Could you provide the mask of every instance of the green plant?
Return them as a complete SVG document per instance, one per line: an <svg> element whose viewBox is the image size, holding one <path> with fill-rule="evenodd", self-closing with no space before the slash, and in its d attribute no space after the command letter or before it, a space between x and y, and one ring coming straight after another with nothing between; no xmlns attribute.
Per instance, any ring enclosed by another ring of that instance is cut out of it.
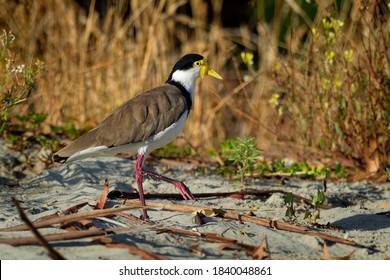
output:
<svg viewBox="0 0 390 280"><path fill-rule="evenodd" d="M40 145L54 151L58 150L60 146L60 142L59 141L56 137L45 135L37 135L35 139Z"/></svg>
<svg viewBox="0 0 390 280"><path fill-rule="evenodd" d="M332 172L334 176L339 177L347 177L349 175L345 168L340 162L336 162L334 166L334 170Z"/></svg>
<svg viewBox="0 0 390 280"><path fill-rule="evenodd" d="M219 144L230 135L252 135L266 147L288 146L288 153L313 153L323 156L344 156L374 168L386 166L386 144L390 131L388 92L389 88L389 10L387 1L285 1L281 0L231 1L209 1L190 0L186 1L111 1L98 16L96 7L92 7L96 1L89 1L91 8L86 12L78 5L71 5L66 1L2 1L2 8L8 13L0 13L0 20L7 29L14 28L19 39L15 48L28 55L37 56L52 63L40 82L37 92L41 98L31 105L39 112L48 112L47 123L58 125L71 121L78 129L87 125L93 126L128 98L164 82L172 64L178 57L189 50L203 52L207 46L209 63L229 79L224 83L198 83L197 92L202 93L202 98L197 98L184 133L201 152L212 148L219 149ZM239 3L250 20L242 23L234 36L227 36L221 21L228 3ZM259 163L259 172L270 173L268 164ZM225 172L234 174L234 167L225 165ZM65 30L73 36L64 36L57 30ZM204 11L209 11L209 17L204 17ZM125 16L130 10L132 17Z"/></svg>
<svg viewBox="0 0 390 280"><path fill-rule="evenodd" d="M325 193L321 191L318 191L316 196L313 199L312 204L314 212L312 213L310 210L306 210L304 215L304 219L308 219L312 221L316 222L316 220L320 218L320 212L318 208L318 206L323 204L325 201Z"/></svg>
<svg viewBox="0 0 390 280"><path fill-rule="evenodd" d="M186 144L180 147L172 143L169 144L163 147L152 152L152 155L160 157L169 158L180 158L189 157L192 155L192 151L190 145Z"/></svg>
<svg viewBox="0 0 390 280"><path fill-rule="evenodd" d="M390 181L390 168L386 168L384 171L384 173L387 177L387 181Z"/></svg>
<svg viewBox="0 0 390 280"><path fill-rule="evenodd" d="M265 163L257 168L260 172L262 174L266 173L270 175L275 174L285 174L289 176L302 176L312 178L321 177L325 176L329 171L329 167L325 167L319 168L316 166L311 167L306 161L291 164L287 167L284 161L280 159L277 159L268 165ZM337 172L336 176L340 175Z"/></svg>
<svg viewBox="0 0 390 280"><path fill-rule="evenodd" d="M256 142L253 137L250 137L246 139L239 138L229 139L221 144L221 157L224 161L225 164L234 166L236 175L240 178L240 187L242 188L244 185L244 179L247 174L254 171L256 162L260 159L259 154L262 151L256 147Z"/></svg>
<svg viewBox="0 0 390 280"><path fill-rule="evenodd" d="M0 133L5 131L9 122L11 111L15 109L16 106L26 101L30 93L34 87L35 80L37 76L43 69L44 65L40 60L36 60L32 66L26 67L25 64L16 64L14 55L11 51L11 47L16 37L10 32L3 31L3 32L0 36L1 49L0 54L0 126Z"/></svg>
<svg viewBox="0 0 390 280"><path fill-rule="evenodd" d="M290 192L286 194L284 200L286 207L287 207L285 215L286 216L290 218L296 217L295 216L295 210L293 204L293 194Z"/></svg>
<svg viewBox="0 0 390 280"><path fill-rule="evenodd" d="M301 49L294 53L290 53L290 61L281 62L282 67L276 67L273 73L279 89L274 96L278 97L276 101L271 98L272 104L276 103L283 106L283 110L275 112L282 120L291 119L296 131L298 138L306 146L314 147L326 153L332 153L336 151L340 154L364 163L367 171L374 172L387 165L386 142L390 136L390 130L388 126L390 122L389 83L390 72L389 63L390 59L388 50L389 40L389 9L378 2L372 6L373 14L360 10L354 18L346 20L340 17L327 17L317 20L311 27L311 31ZM358 32L360 25L364 25L366 34ZM329 14L335 14L329 5Z"/></svg>
<svg viewBox="0 0 390 280"><path fill-rule="evenodd" d="M323 204L325 201L325 193L321 191L318 191L312 202L313 209L313 213L310 209L306 209L304 215L304 219L312 221L315 223L318 218L319 220L320 216L320 211L318 210L318 206ZM293 194L290 192L285 195L284 200L285 204L287 208L286 211L285 216L291 218L295 218L295 211L293 203Z"/></svg>
<svg viewBox="0 0 390 280"><path fill-rule="evenodd" d="M18 122L15 121L15 124L19 126L21 129L34 132L37 128L39 128L46 119L47 118L47 114L43 114L32 112L27 113L29 114L23 115L15 115L14 117Z"/></svg>

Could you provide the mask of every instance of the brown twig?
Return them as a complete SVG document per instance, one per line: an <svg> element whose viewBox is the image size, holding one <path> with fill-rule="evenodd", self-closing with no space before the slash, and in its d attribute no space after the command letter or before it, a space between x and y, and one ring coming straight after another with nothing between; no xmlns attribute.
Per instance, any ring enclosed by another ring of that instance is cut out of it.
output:
<svg viewBox="0 0 390 280"><path fill-rule="evenodd" d="M198 237L209 241L227 243L232 245L237 248L242 249L251 253L252 253L255 248L255 246L250 245L239 242L235 239L227 238L220 235L214 233L204 232L197 232L191 231L170 227L158 226L158 233L169 233L189 236L194 237ZM146 221L144 221L131 215L124 213L118 213L117 215L128 219L132 221L141 224L149 223Z"/></svg>
<svg viewBox="0 0 390 280"><path fill-rule="evenodd" d="M269 196L275 193L287 194L289 192L282 190L247 190L249 191L231 192L227 192L205 193L198 193L193 195L197 198L216 197L227 197L238 194L243 196L247 195L260 196ZM139 198L138 193L130 193L116 190L112 190L107 196L112 199L117 198L121 198L134 199ZM176 199L182 199L181 195L177 193L155 193L157 194L150 193L145 194L145 198L160 198L169 199L167 198ZM293 194L294 201L299 202L303 201L305 203L312 206L312 200L298 195ZM320 205L316 207L326 210L334 207L327 205Z"/></svg>
<svg viewBox="0 0 390 280"><path fill-rule="evenodd" d="M85 206L86 205L88 205L88 202L85 202L78 204L71 207L61 212L44 216L35 220L35 222L41 221L53 218L60 216L64 216L70 214L78 212L78 210Z"/></svg>
<svg viewBox="0 0 390 280"><path fill-rule="evenodd" d="M106 205L107 198L109 191L109 182L107 178L106 178L104 183L104 187L103 192L100 197L98 202L96 204L94 208L95 209L104 209L105 203Z"/></svg>
<svg viewBox="0 0 390 280"><path fill-rule="evenodd" d="M48 241L62 241L78 239L96 236L107 236L132 232L137 232L141 230L156 230L158 234L165 233L169 233L201 238L208 241L226 243L238 249L246 250L251 255L256 246L249 245L239 242L236 240L231 238L227 238L214 233L204 232L197 232L180 229L172 227L168 227L151 225L145 225L147 222L124 213L118 213L119 216L130 218L130 220L144 225L140 227L127 227L104 229L99 229L85 230L55 234L48 234L43 237ZM36 244L38 241L36 237L32 236L33 237L7 238L0 238L0 243L3 243L16 246Z"/></svg>
<svg viewBox="0 0 390 280"><path fill-rule="evenodd" d="M147 202L146 206L152 208L157 208L166 210L182 212L191 213L203 210L205 209L213 211L217 214L217 217L222 217L226 219L232 219L244 222L249 222L273 229L277 229L292 232L308 235L315 236L331 242L344 244L353 246L358 245L356 242L334 236L316 231L309 228L301 227L293 225L278 221L274 221L267 219L240 215L232 213L227 212L221 209L215 209L204 207L185 205L176 204L168 203L170 204L165 203ZM126 205L128 205L140 207L140 202L135 200L130 200L126 201Z"/></svg>
<svg viewBox="0 0 390 280"><path fill-rule="evenodd" d="M156 226L139 226L135 227L123 227L103 229L96 229L76 231L54 234L49 234L42 236L48 241L62 241L78 239L86 238L96 236L107 236L132 232L136 232L143 231L149 229L156 229ZM28 237L8 238L0 238L0 243L8 244L14 246L29 245L38 243L37 237L33 236Z"/></svg>
<svg viewBox="0 0 390 280"><path fill-rule="evenodd" d="M27 227L31 230L38 242L39 243L48 251L48 255L53 259L58 260L65 260L65 258L50 245L34 226L25 214L23 210L21 208L19 204L19 203L15 197L13 197L12 200L16 207L18 213L20 217L25 223Z"/></svg>
<svg viewBox="0 0 390 280"><path fill-rule="evenodd" d="M108 216L119 212L124 211L130 210L139 207L133 206L126 207L122 207L96 210L80 213L76 213L64 216L50 218L45 220L33 221L32 223L35 228L39 228L56 224L64 223L68 223L76 221L83 219L104 216ZM0 229L0 232L21 231L29 229L25 224L21 224L21 225L5 228Z"/></svg>

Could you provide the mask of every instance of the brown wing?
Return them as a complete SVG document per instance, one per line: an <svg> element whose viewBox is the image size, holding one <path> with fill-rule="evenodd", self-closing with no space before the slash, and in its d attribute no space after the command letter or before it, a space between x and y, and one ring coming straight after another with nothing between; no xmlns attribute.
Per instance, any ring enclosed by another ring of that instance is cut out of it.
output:
<svg viewBox="0 0 390 280"><path fill-rule="evenodd" d="M114 111L103 121L95 128L86 133L61 150L54 154L54 160L59 161L63 158L68 158L77 152L91 147L102 146L112 147L142 141L159 132L165 129L177 121L187 108L186 99L177 87L169 84L165 84L143 93L128 101L123 104Z"/></svg>

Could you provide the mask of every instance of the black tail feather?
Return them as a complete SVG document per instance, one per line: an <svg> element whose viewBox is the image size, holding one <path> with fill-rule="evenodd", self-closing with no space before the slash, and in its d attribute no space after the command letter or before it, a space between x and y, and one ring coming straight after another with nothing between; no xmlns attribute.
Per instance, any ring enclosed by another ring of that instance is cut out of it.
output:
<svg viewBox="0 0 390 280"><path fill-rule="evenodd" d="M69 157L62 157L57 154L54 154L53 157L52 156L54 162L65 163Z"/></svg>

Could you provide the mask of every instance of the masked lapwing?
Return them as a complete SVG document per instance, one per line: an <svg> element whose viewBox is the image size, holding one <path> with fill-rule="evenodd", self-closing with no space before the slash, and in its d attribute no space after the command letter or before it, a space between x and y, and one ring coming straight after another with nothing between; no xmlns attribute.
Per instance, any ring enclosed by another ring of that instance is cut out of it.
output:
<svg viewBox="0 0 390 280"><path fill-rule="evenodd" d="M207 60L203 56L196 54L187 54L176 63L165 84L144 92L121 105L96 127L83 135L53 155L54 162L68 163L88 157L114 156L120 153L137 153L137 158L134 166L136 181L138 186L140 199L142 207L142 219L148 219L145 202L142 181L144 175L157 178L172 184L178 189L184 199L196 199L184 183L143 169L143 164L145 157L154 150L160 148L174 140L182 130L186 122L193 104L196 79L209 75L219 79L223 79L219 74L209 68Z"/></svg>

